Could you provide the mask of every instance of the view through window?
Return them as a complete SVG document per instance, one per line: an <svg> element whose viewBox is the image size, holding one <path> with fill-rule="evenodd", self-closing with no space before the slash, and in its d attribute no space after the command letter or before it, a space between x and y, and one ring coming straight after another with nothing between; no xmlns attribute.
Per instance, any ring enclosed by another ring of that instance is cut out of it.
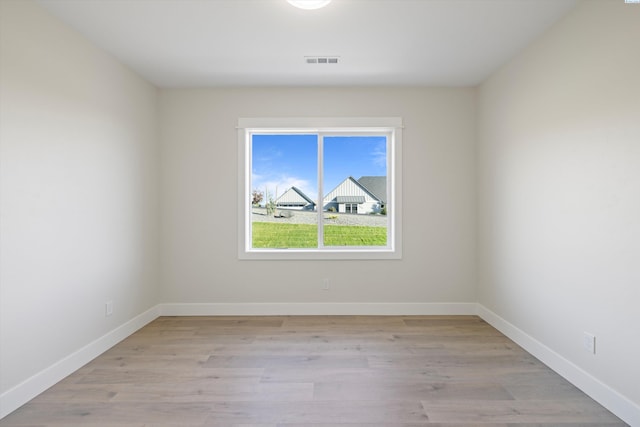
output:
<svg viewBox="0 0 640 427"><path fill-rule="evenodd" d="M325 129L289 128L275 129L247 128L244 133L242 154L244 162L243 196L247 201L244 205L243 252L266 253L294 253L325 252L396 253L395 224L393 217L398 211L394 205L396 193L394 176L397 139L395 128L377 128L363 127L347 129Z"/></svg>

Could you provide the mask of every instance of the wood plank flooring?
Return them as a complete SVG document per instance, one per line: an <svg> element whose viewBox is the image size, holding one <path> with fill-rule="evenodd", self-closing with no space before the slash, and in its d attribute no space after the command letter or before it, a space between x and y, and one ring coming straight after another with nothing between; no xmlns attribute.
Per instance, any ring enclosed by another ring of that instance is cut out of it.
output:
<svg viewBox="0 0 640 427"><path fill-rule="evenodd" d="M551 427L622 427L624 423L478 317L470 316L294 316L290 317L160 317L1 421L0 426L60 427L65 426L141 427L251 426L255 427L344 426Z"/></svg>

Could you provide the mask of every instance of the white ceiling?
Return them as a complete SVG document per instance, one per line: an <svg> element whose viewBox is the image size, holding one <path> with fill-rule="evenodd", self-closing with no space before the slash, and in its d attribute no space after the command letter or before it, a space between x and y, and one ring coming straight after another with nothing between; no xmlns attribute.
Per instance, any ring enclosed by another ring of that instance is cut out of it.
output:
<svg viewBox="0 0 640 427"><path fill-rule="evenodd" d="M478 84L541 34L575 5L577 0L335 0L324 9L309 11L294 8L284 0L38 0L41 5L154 84L163 87L248 86L426 85L431 86L466 86ZM339 64L306 64L304 56L340 56Z"/></svg>

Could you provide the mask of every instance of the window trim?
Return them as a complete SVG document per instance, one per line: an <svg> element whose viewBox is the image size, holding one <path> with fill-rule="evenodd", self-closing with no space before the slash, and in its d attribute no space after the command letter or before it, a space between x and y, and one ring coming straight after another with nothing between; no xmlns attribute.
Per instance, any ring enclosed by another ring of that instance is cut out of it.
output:
<svg viewBox="0 0 640 427"><path fill-rule="evenodd" d="M360 117L320 118L307 117L303 118L239 118L237 127L238 147L238 188L237 193L238 225L238 259L245 260L358 260L401 259L402 253L402 119L398 117ZM337 247L281 249L255 249L250 247L251 202L245 195L251 193L250 164L250 152L249 148L251 134L260 132L271 133L290 133L294 132L323 134L356 132L360 133L377 132L390 133L391 139L387 156L387 175L389 199L386 204L394 208L387 213L390 242L386 247Z"/></svg>

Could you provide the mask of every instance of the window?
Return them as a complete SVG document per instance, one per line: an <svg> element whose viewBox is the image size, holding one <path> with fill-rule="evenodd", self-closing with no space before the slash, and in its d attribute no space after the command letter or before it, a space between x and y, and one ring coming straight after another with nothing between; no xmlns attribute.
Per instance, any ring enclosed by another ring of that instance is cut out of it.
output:
<svg viewBox="0 0 640 427"><path fill-rule="evenodd" d="M240 119L238 123L239 201L239 258L244 259L392 259L401 257L401 175L398 168L401 163L401 137L402 123L400 118L346 118L290 119Z"/></svg>
<svg viewBox="0 0 640 427"><path fill-rule="evenodd" d="M346 204L345 205L345 212L348 213L353 213L357 214L358 212L358 205L354 203L348 203Z"/></svg>

